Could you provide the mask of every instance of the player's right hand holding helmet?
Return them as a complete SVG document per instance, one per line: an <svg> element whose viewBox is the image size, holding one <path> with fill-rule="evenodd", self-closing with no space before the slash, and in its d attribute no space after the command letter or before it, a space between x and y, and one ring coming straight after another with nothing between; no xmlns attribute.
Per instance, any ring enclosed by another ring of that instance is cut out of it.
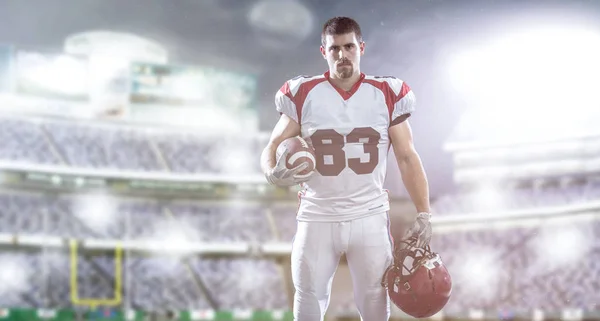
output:
<svg viewBox="0 0 600 321"><path fill-rule="evenodd" d="M300 175L299 173L309 167L309 163L304 162L295 167L291 169L287 169L286 162L288 152L284 151L277 158L275 167L265 174L267 180L270 184L279 186L283 187L287 187L295 185L300 184L309 180L314 173L314 171L309 172L311 173Z"/></svg>
<svg viewBox="0 0 600 321"><path fill-rule="evenodd" d="M423 248L428 247L432 236L432 228L430 220L431 218L431 213L424 212L420 212L417 216L411 227L406 231L406 233L402 239L405 240L412 238L416 238L416 242L415 246L419 248Z"/></svg>
<svg viewBox="0 0 600 321"><path fill-rule="evenodd" d="M417 237L411 237L394 244L394 262L386 271L382 280L382 286L386 287L391 301L402 311L415 318L425 318L430 317L439 312L446 304L450 297L452 289L452 282L451 277L438 253L432 252L429 246L417 247Z"/></svg>

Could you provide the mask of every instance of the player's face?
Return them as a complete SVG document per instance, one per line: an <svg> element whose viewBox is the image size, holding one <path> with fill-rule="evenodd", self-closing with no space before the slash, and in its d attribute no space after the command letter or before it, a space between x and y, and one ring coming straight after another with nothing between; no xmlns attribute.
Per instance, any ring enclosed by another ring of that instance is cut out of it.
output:
<svg viewBox="0 0 600 321"><path fill-rule="evenodd" d="M354 32L338 35L326 35L325 42L325 46L321 46L321 52L323 56L328 62L330 73L341 79L349 78L356 73L360 73L360 58L364 53L364 42L358 42Z"/></svg>

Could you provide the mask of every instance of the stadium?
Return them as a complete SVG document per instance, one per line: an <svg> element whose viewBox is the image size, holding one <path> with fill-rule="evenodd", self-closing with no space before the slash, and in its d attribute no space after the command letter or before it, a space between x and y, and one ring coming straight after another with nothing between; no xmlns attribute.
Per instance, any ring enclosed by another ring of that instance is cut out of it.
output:
<svg viewBox="0 0 600 321"><path fill-rule="evenodd" d="M439 1L371 4L379 18L370 17L367 3L351 1L344 5L307 0L248 1L248 6L208 0L204 3L182 0L180 12L191 11L213 23L214 29L235 34L229 43L203 47L190 41L188 54L172 45L177 37L155 36L142 25L115 24L119 31L91 21L58 37L51 50L0 33L0 145L0 321L166 320L291 320L294 289L290 273L291 243L295 235L299 187L281 188L267 184L258 163L276 116L271 97L289 75L321 70L320 58L301 46L316 50L320 21L334 14L355 15L364 21L374 53L364 58L368 71L403 74L423 97L424 109L446 108L414 116L415 139L431 181L434 236L430 247L442 256L453 278L452 298L435 320L600 320L600 97L600 35L597 31L600 8L596 2L528 2L513 16L517 2ZM326 320L361 320L354 303L349 271L343 259L336 275ZM481 29L478 33L502 33L498 41L477 41L479 34L444 42L447 32L466 32L471 24L488 20L491 12L511 17L515 32ZM388 172L392 219L415 210L392 163ZM474 5L488 13L456 27L450 22L459 10L472 17ZM399 64L379 63L395 56L384 48L412 42ZM0 4L0 15L27 15L25 4ZM117 2L101 5L73 4L92 18ZM393 306L391 320L411 319ZM133 2L122 5L128 10L139 9ZM284 56L296 54L294 67ZM393 20L399 14L408 22ZM411 17L417 11L426 18ZM242 16L246 24L234 22Z"/></svg>

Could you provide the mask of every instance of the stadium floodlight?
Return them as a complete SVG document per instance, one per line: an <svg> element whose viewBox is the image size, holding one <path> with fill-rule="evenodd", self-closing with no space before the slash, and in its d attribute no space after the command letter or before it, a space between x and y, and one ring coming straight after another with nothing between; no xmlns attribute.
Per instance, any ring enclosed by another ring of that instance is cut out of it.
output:
<svg viewBox="0 0 600 321"><path fill-rule="evenodd" d="M516 136L544 135L555 128L557 123L570 123L573 128L561 128L561 131L577 130L579 125L577 121L564 121L565 117L581 117L596 112L600 104L600 97L597 93L597 86L600 82L600 34L593 30L580 27L543 26L535 28L522 28L517 34L509 34L458 53L450 63L450 80L457 90L461 91L469 107L485 108L483 123L493 122L496 126L504 125L506 134Z"/></svg>
<svg viewBox="0 0 600 321"><path fill-rule="evenodd" d="M160 240L161 243L153 242L155 251L165 253L176 256L183 256L194 252L196 244L192 242L199 240L198 232L192 227L196 226L192 223L188 224L180 220L176 221L173 219L165 219L159 221L154 224L154 236L150 240Z"/></svg>
<svg viewBox="0 0 600 321"><path fill-rule="evenodd" d="M537 262L538 269L553 269L579 261L586 255L592 245L590 241L594 239L592 233L587 229L587 225L579 223L575 224L564 221L558 221L553 224L542 227L534 243L538 257Z"/></svg>
<svg viewBox="0 0 600 321"><path fill-rule="evenodd" d="M13 296L19 293L27 291L30 286L29 277L31 265L24 260L22 256L7 254L0 255L0 296L5 297Z"/></svg>
<svg viewBox="0 0 600 321"><path fill-rule="evenodd" d="M475 293L484 300L496 294L497 286L500 280L500 273L498 261L499 256L497 250L492 247L480 247L478 248L470 248L464 262L460 262L460 267L457 272L457 284L460 283L466 291Z"/></svg>
<svg viewBox="0 0 600 321"><path fill-rule="evenodd" d="M220 169L220 172L228 174L241 174L253 172L255 163L249 160L254 156L248 148L240 147L234 147L232 143L228 142L224 142L215 148L211 153L209 158L214 162L213 166Z"/></svg>
<svg viewBox="0 0 600 321"><path fill-rule="evenodd" d="M118 210L117 200L113 197L107 194L98 192L79 196L74 200L73 214L85 225L93 231L103 233L107 232L110 227L115 227L116 217Z"/></svg>
<svg viewBox="0 0 600 321"><path fill-rule="evenodd" d="M506 200L505 196L499 186L491 183L483 183L477 190L471 199L475 211L483 211L487 212L492 211L496 208L504 208L502 202Z"/></svg>
<svg viewBox="0 0 600 321"><path fill-rule="evenodd" d="M600 34L591 30L559 27L539 27L500 38L488 45L470 49L456 56L451 66L452 82L469 97L489 102L495 102L505 108L521 108L530 104L547 103L552 107L564 107L564 103L579 105L589 105L589 101L598 102L598 97L594 94L596 85L600 79ZM545 110L550 106L539 106ZM584 96L572 96L576 93Z"/></svg>

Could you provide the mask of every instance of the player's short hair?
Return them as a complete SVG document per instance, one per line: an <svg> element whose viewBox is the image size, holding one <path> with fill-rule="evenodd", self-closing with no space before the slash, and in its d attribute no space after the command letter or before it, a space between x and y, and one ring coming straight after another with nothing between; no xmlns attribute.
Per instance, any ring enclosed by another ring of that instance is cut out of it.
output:
<svg viewBox="0 0 600 321"><path fill-rule="evenodd" d="M327 35L340 35L349 33L354 32L356 36L358 42L362 42L362 34L360 26L354 19L347 17L335 17L328 20L323 26L321 38L323 47L326 44L325 39Z"/></svg>

